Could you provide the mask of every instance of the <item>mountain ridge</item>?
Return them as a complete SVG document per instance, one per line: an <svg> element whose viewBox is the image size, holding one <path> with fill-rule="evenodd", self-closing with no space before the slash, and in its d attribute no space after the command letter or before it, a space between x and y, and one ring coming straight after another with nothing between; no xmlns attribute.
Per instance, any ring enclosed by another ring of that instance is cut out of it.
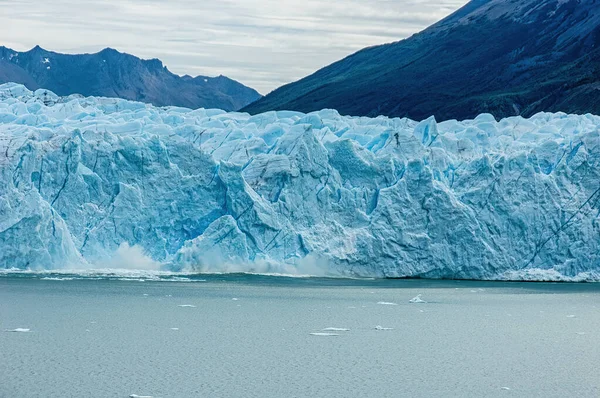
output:
<svg viewBox="0 0 600 398"><path fill-rule="evenodd" d="M0 45L0 83L9 82L20 83L33 90L43 87L61 95L80 94L86 96L114 97L150 103L156 106L165 106L169 105L193 108L217 108L229 111L235 111L261 97L258 92L222 75L216 77L198 76L180 76L173 73L158 59L142 59L127 53L123 53L108 47L96 53L72 54L64 54L46 50L37 45L27 52L19 52Z"/></svg>
<svg viewBox="0 0 600 398"><path fill-rule="evenodd" d="M401 41L363 49L300 80L282 87L243 109L253 114L271 110L292 110L308 112L324 108L337 109L340 113L357 116L375 116L380 114L421 120L433 115L440 119L469 119L481 113L492 113L498 118L516 115L530 116L540 111L563 111L569 113L600 113L600 94L598 90L600 66L600 5L597 0L546 0L542 1L476 0L421 32Z"/></svg>

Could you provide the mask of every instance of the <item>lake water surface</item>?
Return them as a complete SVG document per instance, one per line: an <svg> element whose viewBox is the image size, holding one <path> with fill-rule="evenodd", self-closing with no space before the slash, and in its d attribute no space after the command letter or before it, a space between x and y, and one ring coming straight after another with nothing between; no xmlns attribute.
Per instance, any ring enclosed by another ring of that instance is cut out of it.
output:
<svg viewBox="0 0 600 398"><path fill-rule="evenodd" d="M595 397L600 397L600 284L539 284L479 282L348 280L229 275L146 278L122 278L112 275L89 276L13 273L0 276L0 397L127 397L132 394L155 397ZM409 303L418 293L427 303ZM7 332L27 328L30 332Z"/></svg>

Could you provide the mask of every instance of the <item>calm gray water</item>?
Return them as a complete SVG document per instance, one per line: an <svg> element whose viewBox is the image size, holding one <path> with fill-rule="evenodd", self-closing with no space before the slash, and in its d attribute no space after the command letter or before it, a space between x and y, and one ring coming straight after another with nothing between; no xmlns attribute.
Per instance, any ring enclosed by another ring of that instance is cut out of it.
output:
<svg viewBox="0 0 600 398"><path fill-rule="evenodd" d="M75 280L44 280L34 275L0 276L0 397L127 397L131 394L156 397L566 397L600 397L600 285L529 284L411 281L364 281L278 278L251 276L205 276L186 282L166 279L155 281L91 279ZM309 334L330 327L351 329L337 332L338 336L316 336ZM416 294L422 294L425 304L408 303ZM22 327L31 332L3 332ZM375 330L376 325L394 330Z"/></svg>

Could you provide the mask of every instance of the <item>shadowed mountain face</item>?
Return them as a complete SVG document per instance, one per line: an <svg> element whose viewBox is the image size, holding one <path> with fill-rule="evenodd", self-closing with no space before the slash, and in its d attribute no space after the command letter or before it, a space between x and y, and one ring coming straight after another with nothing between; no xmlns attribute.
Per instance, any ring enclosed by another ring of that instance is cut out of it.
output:
<svg viewBox="0 0 600 398"><path fill-rule="evenodd" d="M0 83L14 82L23 84L31 90L42 88L48 89L59 95L81 94L85 96L96 96L115 97L149 103L158 106L172 105L193 108L217 108L229 111L237 110L260 98L260 93L224 76L212 78L201 76L194 78L187 76L181 77L172 73L157 59L145 60L111 49L107 49L95 54L68 55L51 52L38 47L26 52L17 52L5 47L0 47Z"/></svg>
<svg viewBox="0 0 600 398"><path fill-rule="evenodd" d="M472 118L481 113L489 112L498 117L517 115L529 116L540 111L562 111L570 113L600 113L600 0L474 0L452 15L422 32L402 41L364 49L299 81L280 88L244 109L252 114L270 110L295 110L305 112L332 107L343 114L373 116L377 115L404 116L419 120L435 115L438 120Z"/></svg>

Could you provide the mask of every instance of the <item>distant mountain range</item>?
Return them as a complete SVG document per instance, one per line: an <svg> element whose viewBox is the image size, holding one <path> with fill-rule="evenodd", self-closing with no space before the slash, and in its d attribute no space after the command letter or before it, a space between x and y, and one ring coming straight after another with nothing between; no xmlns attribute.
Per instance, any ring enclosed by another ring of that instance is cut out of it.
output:
<svg viewBox="0 0 600 398"><path fill-rule="evenodd" d="M149 103L159 106L171 105L192 108L217 108L229 111L237 110L259 99L261 95L256 91L224 76L214 77L204 77L179 76L170 72L159 59L145 60L108 48L94 54L69 55L48 51L37 46L28 52L18 52L5 47L0 47L0 83L13 82L20 83L32 90L40 88L48 89L59 95L81 94L85 96L96 96L115 97Z"/></svg>
<svg viewBox="0 0 600 398"><path fill-rule="evenodd" d="M600 113L600 0L473 0L461 9L435 25L403 41L364 49L299 81L282 87L244 109L251 113L283 109L307 112L327 108L337 109L341 114L370 116L381 115L408 117L419 120L435 115L438 120L471 118L486 111L498 117L517 115L529 116L539 111L562 111L570 113Z"/></svg>

